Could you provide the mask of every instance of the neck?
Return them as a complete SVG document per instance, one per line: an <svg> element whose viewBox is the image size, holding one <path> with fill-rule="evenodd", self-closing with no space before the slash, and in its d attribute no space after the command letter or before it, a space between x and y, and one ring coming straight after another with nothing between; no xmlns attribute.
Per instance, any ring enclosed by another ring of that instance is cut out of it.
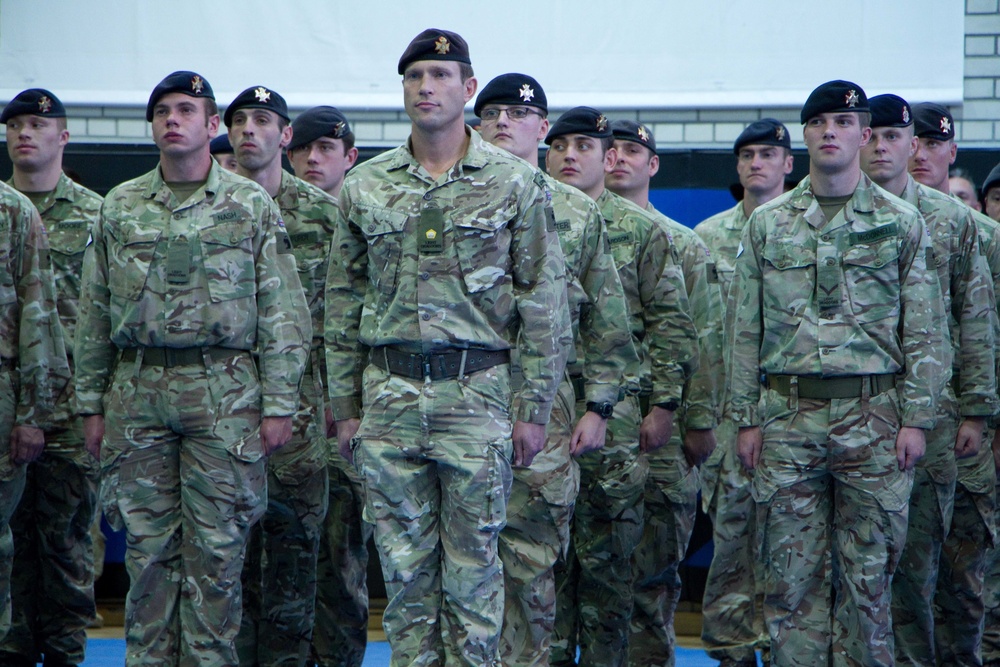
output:
<svg viewBox="0 0 1000 667"><path fill-rule="evenodd" d="M649 203L649 188L648 184L630 189L623 189L617 190L610 188L614 193L630 201L645 210Z"/></svg>
<svg viewBox="0 0 1000 667"><path fill-rule="evenodd" d="M204 150L180 157L166 156L161 152L160 168L163 179L168 182L194 182L207 179L213 160L206 145Z"/></svg>
<svg viewBox="0 0 1000 667"><path fill-rule="evenodd" d="M276 197L280 189L282 174L281 159L279 154L278 158L259 170L249 170L238 164L236 172L239 175L254 181L264 189L272 198Z"/></svg>
<svg viewBox="0 0 1000 667"><path fill-rule="evenodd" d="M814 194L821 196L834 197L845 196L854 192L861 177L860 165L856 163L846 169L833 173L810 169L811 187Z"/></svg>
<svg viewBox="0 0 1000 667"><path fill-rule="evenodd" d="M743 211L746 217L749 217L756 208L763 204L768 202L782 194L784 190L783 184L772 190L761 193L756 193L749 190L744 190L744 198L742 201Z"/></svg>
<svg viewBox="0 0 1000 667"><path fill-rule="evenodd" d="M14 187L21 192L46 192L54 190L62 173L61 164L61 156L49 165L38 171L26 172L15 167L13 174Z"/></svg>
<svg viewBox="0 0 1000 667"><path fill-rule="evenodd" d="M421 166L436 179L449 170L466 154L471 139L466 133L464 123L456 122L446 127L433 131L425 131L413 123L410 138L410 145L412 153Z"/></svg>
<svg viewBox="0 0 1000 667"><path fill-rule="evenodd" d="M908 171L903 171L902 173L890 179L881 182L873 180L876 184L897 197L901 197L908 183Z"/></svg>
<svg viewBox="0 0 1000 667"><path fill-rule="evenodd" d="M582 191L596 201L604 192L606 189L603 179L599 183L592 188Z"/></svg>

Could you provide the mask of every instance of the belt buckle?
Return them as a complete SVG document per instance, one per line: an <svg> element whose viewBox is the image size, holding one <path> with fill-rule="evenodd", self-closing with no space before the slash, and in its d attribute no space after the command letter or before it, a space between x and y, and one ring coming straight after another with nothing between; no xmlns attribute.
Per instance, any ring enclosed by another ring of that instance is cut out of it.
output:
<svg viewBox="0 0 1000 667"><path fill-rule="evenodd" d="M431 380L431 355L419 355L420 360L420 364L425 380Z"/></svg>

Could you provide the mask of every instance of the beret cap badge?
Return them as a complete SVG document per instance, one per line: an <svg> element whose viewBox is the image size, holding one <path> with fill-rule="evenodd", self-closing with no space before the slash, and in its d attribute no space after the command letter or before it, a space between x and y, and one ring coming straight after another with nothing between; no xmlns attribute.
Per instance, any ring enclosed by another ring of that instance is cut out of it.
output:
<svg viewBox="0 0 1000 667"><path fill-rule="evenodd" d="M447 54L450 51L451 45L449 41L446 37L442 35L436 40L435 45L435 51L440 54L443 55Z"/></svg>

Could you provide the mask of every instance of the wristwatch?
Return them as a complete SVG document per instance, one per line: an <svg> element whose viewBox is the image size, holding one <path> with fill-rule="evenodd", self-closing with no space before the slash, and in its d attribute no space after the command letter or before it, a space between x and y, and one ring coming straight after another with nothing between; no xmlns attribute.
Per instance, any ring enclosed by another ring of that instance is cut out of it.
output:
<svg viewBox="0 0 1000 667"><path fill-rule="evenodd" d="M595 413L603 419L608 419L613 415L614 409L614 404L606 402L602 403L592 402L586 402L586 410Z"/></svg>
<svg viewBox="0 0 1000 667"><path fill-rule="evenodd" d="M658 407L672 412L677 410L680 404L676 401L672 400L666 402L654 404L655 407Z"/></svg>

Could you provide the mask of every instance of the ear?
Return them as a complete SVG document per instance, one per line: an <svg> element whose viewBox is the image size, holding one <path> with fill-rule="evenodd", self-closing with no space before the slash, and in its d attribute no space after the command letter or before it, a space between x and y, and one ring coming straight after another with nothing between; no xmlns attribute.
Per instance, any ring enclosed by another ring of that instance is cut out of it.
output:
<svg viewBox="0 0 1000 667"><path fill-rule="evenodd" d="M919 143L918 139L915 135L911 140L911 144L909 154L909 158L912 158L915 154L917 150Z"/></svg>
<svg viewBox="0 0 1000 667"><path fill-rule="evenodd" d="M293 127L289 124L284 127L282 131L282 136L278 146L281 148L283 148L289 145L293 137Z"/></svg>
<svg viewBox="0 0 1000 667"><path fill-rule="evenodd" d="M616 149L612 147L605 153L604 160L604 171L609 174L613 169L618 159L618 154Z"/></svg>
<svg viewBox="0 0 1000 667"><path fill-rule="evenodd" d="M539 128L539 132L537 137L537 141L539 142L543 141L548 132L550 126L549 122L547 118L541 120Z"/></svg>
<svg viewBox="0 0 1000 667"><path fill-rule="evenodd" d="M949 164L954 164L956 160L958 147L954 140L952 140L950 146L950 160Z"/></svg>
<svg viewBox="0 0 1000 667"><path fill-rule="evenodd" d="M60 131L59 144L61 146L67 146L70 136L68 129L65 129Z"/></svg>
<svg viewBox="0 0 1000 667"><path fill-rule="evenodd" d="M215 138L218 133L220 125L220 117L218 114L211 115L208 120L208 129L210 138Z"/></svg>
<svg viewBox="0 0 1000 667"><path fill-rule="evenodd" d="M465 86L464 98L466 103L470 101L474 96L478 87L478 82L475 77L471 77L464 82Z"/></svg>
<svg viewBox="0 0 1000 667"><path fill-rule="evenodd" d="M862 132L861 137L861 142L860 146L864 146L868 144L870 140L872 135L872 131L871 127L865 127Z"/></svg>
<svg viewBox="0 0 1000 667"><path fill-rule="evenodd" d="M358 150L356 147L352 147L346 154L347 169L350 169L356 163L358 156Z"/></svg>
<svg viewBox="0 0 1000 667"><path fill-rule="evenodd" d="M783 174L787 175L792 173L794 166L794 156L789 152L785 159L784 170Z"/></svg>
<svg viewBox="0 0 1000 667"><path fill-rule="evenodd" d="M654 154L650 157L649 166L649 177L651 178L657 174L659 170L660 163L658 155Z"/></svg>

